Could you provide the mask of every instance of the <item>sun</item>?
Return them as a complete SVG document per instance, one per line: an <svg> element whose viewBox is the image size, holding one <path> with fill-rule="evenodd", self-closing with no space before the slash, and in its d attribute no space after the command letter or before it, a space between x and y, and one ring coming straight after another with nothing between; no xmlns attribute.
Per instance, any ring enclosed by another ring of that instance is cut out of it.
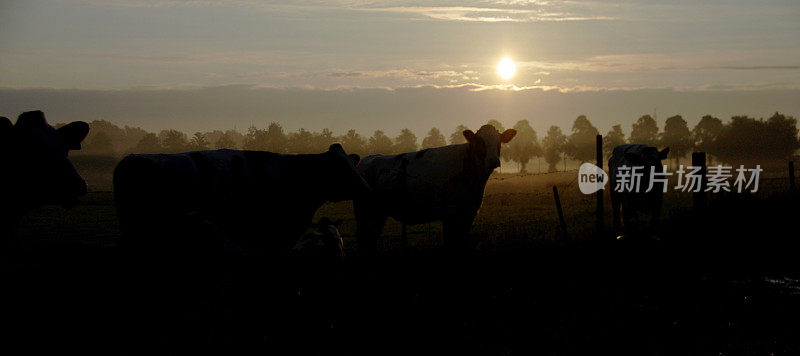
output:
<svg viewBox="0 0 800 356"><path fill-rule="evenodd" d="M497 69L497 74L504 79L508 79L512 77L515 73L516 69L516 65L510 58L506 57L501 60L498 64Z"/></svg>

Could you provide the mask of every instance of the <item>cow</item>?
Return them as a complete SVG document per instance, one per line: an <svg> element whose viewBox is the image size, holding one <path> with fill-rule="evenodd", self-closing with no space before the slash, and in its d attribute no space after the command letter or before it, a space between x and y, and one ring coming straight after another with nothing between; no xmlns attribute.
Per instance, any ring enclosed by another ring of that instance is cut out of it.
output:
<svg viewBox="0 0 800 356"><path fill-rule="evenodd" d="M76 205L80 196L86 195L87 184L68 159L68 151L81 149L80 144L89 132L89 125L81 121L72 122L57 129L48 124L43 111L29 111L20 114L15 124L5 117L0 117L0 163L2 170L0 177L0 186L2 198L0 205L0 237L4 256L14 242L12 237L20 221L25 214L42 205L55 204L70 208Z"/></svg>
<svg viewBox="0 0 800 356"><path fill-rule="evenodd" d="M291 248L311 224L315 212L325 202L353 199L369 192L369 187L355 169L361 157L346 154L340 144L332 144L325 153L292 155L258 151L223 150L165 154L127 155L115 168L113 180L115 200L122 234L121 246L127 256L129 295L140 302L131 311L130 334L143 348L162 347L161 342L183 347L194 343L180 341L199 337L192 330L192 322L182 318L180 312L191 305L223 297L233 309L232 316L242 329L235 332L237 338L259 341L256 333L268 307L277 305L292 282L289 278ZM215 296L216 286L226 285L221 296Z"/></svg>
<svg viewBox="0 0 800 356"><path fill-rule="evenodd" d="M216 226L229 241L247 253L257 255L274 254L287 251L310 225L314 213L325 201L339 201L353 199L369 192L370 188L355 168L360 159L358 155L347 155L339 144L332 144L327 152L319 154L287 155L260 151L240 151L234 150L198 151L174 154L127 155L114 170L114 194L124 241L136 245L144 241L148 248L165 244L169 245L169 241L147 241L149 236L153 236L170 229L182 230L174 222L185 221L185 216L194 215Z"/></svg>
<svg viewBox="0 0 800 356"><path fill-rule="evenodd" d="M612 203L613 223L615 233L619 233L622 225L624 235L637 235L656 227L659 220L663 197L664 183L656 181L648 193L647 190L650 185L650 176L651 170L657 173L662 173L664 168L661 161L667 158L669 151L668 147L660 151L655 147L639 144L626 144L615 147L608 162L611 189L610 194ZM644 167L637 171L642 173L638 191L617 191L617 184L619 180L618 174L622 166L631 167ZM647 217L651 221L646 224Z"/></svg>
<svg viewBox="0 0 800 356"><path fill-rule="evenodd" d="M443 222L444 244L451 251L470 250L469 231L481 205L485 186L490 175L500 164L501 144L510 142L517 133L511 128L501 133L492 125L484 125L476 132L466 130L462 132L468 143L451 145L395 155L372 155L364 158L357 169L372 188L372 193L354 201L354 210L357 221L357 239L360 251L365 254L373 254L376 250L376 239L382 232L386 219L390 217L409 225L439 221Z"/></svg>
<svg viewBox="0 0 800 356"><path fill-rule="evenodd" d="M342 239L338 231L338 227L343 223L341 219L332 221L326 217L322 217L317 223L313 225L311 230L299 238L292 248L292 253L301 259L310 259L314 261L323 262L329 261L334 262L339 262L344 258L343 245Z"/></svg>

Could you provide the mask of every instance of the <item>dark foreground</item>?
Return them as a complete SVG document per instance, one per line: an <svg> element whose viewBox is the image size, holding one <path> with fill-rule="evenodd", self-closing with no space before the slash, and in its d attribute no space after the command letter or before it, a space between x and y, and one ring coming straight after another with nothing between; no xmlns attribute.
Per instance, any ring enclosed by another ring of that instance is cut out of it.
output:
<svg viewBox="0 0 800 356"><path fill-rule="evenodd" d="M372 260L351 257L338 267L217 259L210 263L182 263L178 272L159 273L156 262L125 255L116 248L71 245L31 250L9 269L3 283L3 348L38 354L43 351L113 354L260 354L381 355L385 354L590 355L606 352L636 355L800 355L800 275L796 221L799 216L797 196L783 196L764 199L718 200L705 216L676 216L664 226L661 242L614 241L611 237L565 246L500 246L495 251L453 258L436 249L413 250Z"/></svg>

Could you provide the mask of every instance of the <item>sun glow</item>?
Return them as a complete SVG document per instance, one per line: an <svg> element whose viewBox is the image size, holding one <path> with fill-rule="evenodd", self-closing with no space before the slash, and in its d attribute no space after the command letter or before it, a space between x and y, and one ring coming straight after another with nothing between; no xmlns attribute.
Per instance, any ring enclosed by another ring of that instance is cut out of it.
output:
<svg viewBox="0 0 800 356"><path fill-rule="evenodd" d="M516 65L511 59L506 57L501 60L498 64L497 69L497 74L504 79L508 79L512 77L515 73L516 69Z"/></svg>

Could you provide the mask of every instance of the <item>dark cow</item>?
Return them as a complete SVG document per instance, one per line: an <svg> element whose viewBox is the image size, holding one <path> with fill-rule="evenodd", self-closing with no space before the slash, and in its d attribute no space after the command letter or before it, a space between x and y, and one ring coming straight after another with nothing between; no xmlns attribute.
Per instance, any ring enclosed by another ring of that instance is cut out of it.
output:
<svg viewBox="0 0 800 356"><path fill-rule="evenodd" d="M625 235L634 235L642 232L647 227L646 218L650 219L649 227L654 228L658 222L662 205L664 184L656 181L649 193L645 191L649 188L651 168L659 173L663 173L663 166L661 161L667 158L669 147L660 151L655 147L638 144L628 144L615 147L608 163L610 178L610 194L612 202L613 218L615 232L620 232L620 214L622 218ZM621 166L634 167L643 167L640 171L642 174L639 192L616 191L619 170Z"/></svg>
<svg viewBox="0 0 800 356"><path fill-rule="evenodd" d="M130 243L144 242L151 249L168 241L147 241L149 237L161 233L160 229L175 228L190 215L214 225L234 244L247 253L259 255L287 251L308 227L315 212L326 201L349 200L367 193L370 188L354 168L360 158L356 155L348 156L339 144L333 144L325 154L285 155L267 152L226 150L190 152L175 154L129 155L119 163L114 172L114 191L123 237Z"/></svg>
<svg viewBox="0 0 800 356"><path fill-rule="evenodd" d="M311 230L299 238L292 249L292 253L301 259L309 259L321 262L341 262L344 256L342 239L338 231L338 226L342 223L341 219L334 221L324 217L313 225Z"/></svg>
<svg viewBox="0 0 800 356"><path fill-rule="evenodd" d="M2 170L0 177L0 186L2 190L2 199L0 203L0 234L3 241L3 254L6 254L7 244L22 217L30 211L44 204L57 204L68 208L76 205L79 197L85 194L87 190L86 183L76 171L68 158L68 150L80 150L80 144L89 132L89 126L86 122L76 121L56 129L47 123L43 111L30 111L20 114L14 126L6 117L0 117L0 163Z"/></svg>
<svg viewBox="0 0 800 356"><path fill-rule="evenodd" d="M517 133L512 128L501 133L491 125L484 125L475 133L469 130L462 131L468 143L440 147L395 155L373 155L364 158L358 169L373 190L369 196L354 201L354 209L358 224L357 233L359 248L366 253L375 253L377 237L381 234L387 217L392 217L405 224L419 224L439 220L443 222L445 246L452 250L468 250L471 244L468 238L469 229L481 205L486 182L494 169L500 166L501 143L508 143Z"/></svg>

